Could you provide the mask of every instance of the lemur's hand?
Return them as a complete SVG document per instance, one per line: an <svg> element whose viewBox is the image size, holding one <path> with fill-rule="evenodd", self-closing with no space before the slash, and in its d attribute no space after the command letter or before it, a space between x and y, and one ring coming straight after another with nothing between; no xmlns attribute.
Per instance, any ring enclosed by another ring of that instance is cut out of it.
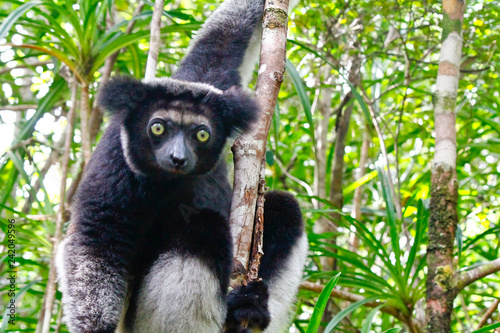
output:
<svg viewBox="0 0 500 333"><path fill-rule="evenodd" d="M263 330L269 325L270 319L270 314L268 308L268 302L269 294L267 284L262 281L257 282L251 282L246 286L239 287L230 292L227 298L228 311L226 319L226 326L225 333L249 333Z"/></svg>

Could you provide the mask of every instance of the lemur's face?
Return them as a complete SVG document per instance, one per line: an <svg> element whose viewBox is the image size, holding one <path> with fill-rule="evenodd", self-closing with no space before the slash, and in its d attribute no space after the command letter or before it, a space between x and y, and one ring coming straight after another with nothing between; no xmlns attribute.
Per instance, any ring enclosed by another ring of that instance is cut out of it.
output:
<svg viewBox="0 0 500 333"><path fill-rule="evenodd" d="M128 165L135 173L155 177L180 177L188 175L198 175L210 172L219 162L227 138L239 130L246 130L257 116L258 108L253 100L239 88L231 88L225 91L203 84L166 79L162 79L152 83L144 83L130 78L116 78L105 86L99 101L114 114L114 121L120 125L120 137L123 153Z"/></svg>
<svg viewBox="0 0 500 333"><path fill-rule="evenodd" d="M163 99L153 104L145 105L135 112L129 114L125 120L122 130L122 148L126 150L127 162L131 165L140 173L150 175L181 177L185 175L197 175L206 173L213 169L219 160L228 135L224 128L222 120L213 107L183 99Z"/></svg>
<svg viewBox="0 0 500 333"><path fill-rule="evenodd" d="M179 101L173 101L168 109L159 109L151 113L146 128L150 146L155 158L155 164L165 172L178 175L193 174L200 174L211 170L217 162L227 138L222 127L216 125L222 122L216 118L203 115L203 113L210 114L210 110L202 105L197 105ZM204 109L202 114L194 112Z"/></svg>
<svg viewBox="0 0 500 333"><path fill-rule="evenodd" d="M159 110L154 112L147 126L147 130L157 163L167 172L182 174L188 174L201 168L197 166L199 158L205 153L214 149L214 139L210 138L215 134L208 118L201 115L197 115L190 113L184 113L174 109L169 110Z"/></svg>

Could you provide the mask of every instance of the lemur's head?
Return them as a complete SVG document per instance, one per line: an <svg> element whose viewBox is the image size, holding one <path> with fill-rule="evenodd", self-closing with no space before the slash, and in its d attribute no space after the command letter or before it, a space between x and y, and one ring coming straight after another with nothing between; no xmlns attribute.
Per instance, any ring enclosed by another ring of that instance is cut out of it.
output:
<svg viewBox="0 0 500 333"><path fill-rule="evenodd" d="M258 114L258 107L252 98L238 87L222 91L209 85L164 78L145 83L135 79L124 77L117 77L104 86L99 99L100 104L112 113L114 118L121 126L121 143L128 164L134 172L148 176L177 175L197 175L206 173L213 169L219 160L227 138L239 131L246 131Z"/></svg>

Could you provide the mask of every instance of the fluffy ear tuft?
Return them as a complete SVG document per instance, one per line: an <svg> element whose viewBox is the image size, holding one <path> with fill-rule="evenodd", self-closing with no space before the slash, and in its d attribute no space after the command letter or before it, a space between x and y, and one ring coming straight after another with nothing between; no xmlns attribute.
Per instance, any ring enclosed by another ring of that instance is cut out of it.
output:
<svg viewBox="0 0 500 333"><path fill-rule="evenodd" d="M119 76L112 79L105 84L101 90L98 100L100 105L110 112L112 114L121 114L136 108L147 100L148 94L147 86L140 81L131 77Z"/></svg>
<svg viewBox="0 0 500 333"><path fill-rule="evenodd" d="M258 105L255 100L239 87L233 86L227 90L219 97L219 101L224 105L223 120L226 130L229 136L234 134L239 131L247 131L257 118L260 110Z"/></svg>

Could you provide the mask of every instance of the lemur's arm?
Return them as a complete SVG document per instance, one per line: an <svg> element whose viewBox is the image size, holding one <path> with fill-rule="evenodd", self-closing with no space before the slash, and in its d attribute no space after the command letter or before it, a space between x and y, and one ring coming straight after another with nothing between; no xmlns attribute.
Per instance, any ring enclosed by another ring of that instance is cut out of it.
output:
<svg viewBox="0 0 500 333"><path fill-rule="evenodd" d="M264 221L264 237L263 241L264 251L259 272L262 282L251 282L247 287L240 287L232 291L228 296L228 314L226 320L226 333L256 332L256 330L262 330L266 333L284 333L289 326L293 313L291 309L294 302L302 276L308 245L307 238L305 234L300 209L298 203L290 194L283 192L269 192L265 194ZM250 330L242 329L242 322L247 322Z"/></svg>
<svg viewBox="0 0 500 333"><path fill-rule="evenodd" d="M132 256L140 226L136 224L127 211L135 204L129 200L134 200L134 192L139 192L132 179L133 175L127 167L120 148L119 129L108 130L87 167L85 179L80 185L75 202L73 203L72 220L68 235L59 248L57 255L57 268L59 279L59 286L63 296L65 318L69 329L73 333L114 333L121 315L127 286L128 267Z"/></svg>
<svg viewBox="0 0 500 333"><path fill-rule="evenodd" d="M226 0L207 20L202 28L191 42L188 53L181 63L180 67L173 77L177 79L195 82L208 83L220 89L225 90L234 85L246 86L252 74L259 55L261 34L261 25L263 14L264 0Z"/></svg>

